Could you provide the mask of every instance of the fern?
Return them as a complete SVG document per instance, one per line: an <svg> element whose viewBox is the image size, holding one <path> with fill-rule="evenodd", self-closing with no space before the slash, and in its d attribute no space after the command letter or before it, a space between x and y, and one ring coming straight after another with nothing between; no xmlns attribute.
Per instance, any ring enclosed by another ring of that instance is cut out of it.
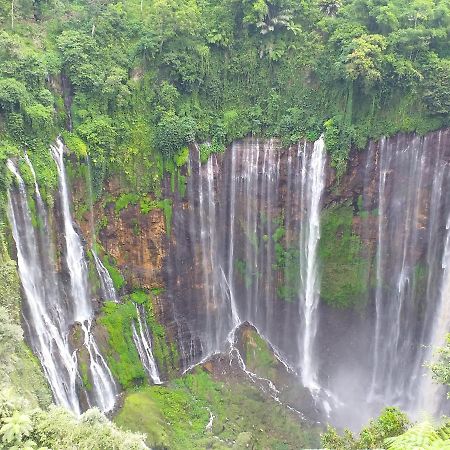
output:
<svg viewBox="0 0 450 450"><path fill-rule="evenodd" d="M401 435L393 438L389 438L384 441L388 450L404 450L408 449L413 450L425 450L450 449L450 439L448 438L450 429L450 425L448 424L436 430L432 423L428 421L424 421L414 426Z"/></svg>

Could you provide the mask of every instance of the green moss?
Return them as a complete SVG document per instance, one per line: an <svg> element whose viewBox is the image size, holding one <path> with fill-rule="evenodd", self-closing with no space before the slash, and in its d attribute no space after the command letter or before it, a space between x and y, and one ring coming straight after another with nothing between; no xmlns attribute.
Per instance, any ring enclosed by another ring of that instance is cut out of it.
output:
<svg viewBox="0 0 450 450"><path fill-rule="evenodd" d="M77 134L66 131L63 131L62 135L64 142L68 149L80 158L84 159L88 156L88 151L87 147L85 143Z"/></svg>
<svg viewBox="0 0 450 450"><path fill-rule="evenodd" d="M177 167L181 167L185 165L188 162L189 158L189 148L187 147L183 147L179 152L174 155L174 161Z"/></svg>
<svg viewBox="0 0 450 450"><path fill-rule="evenodd" d="M251 287L253 283L253 275L252 271L248 268L247 263L245 260L240 259L236 259L235 262L235 267L237 272L241 278L243 280L246 287L247 288Z"/></svg>
<svg viewBox="0 0 450 450"><path fill-rule="evenodd" d="M324 210L321 219L321 238L319 242L319 254L322 267L321 298L332 306L345 307L360 305L365 302L368 285L368 276L369 262L364 255L364 246L359 236L354 233L352 228L353 218L353 210L351 205L343 204Z"/></svg>
<svg viewBox="0 0 450 450"><path fill-rule="evenodd" d="M92 390L92 385L89 379L88 370L88 365L86 361L80 358L79 363L79 370L82 380L84 386L88 391Z"/></svg>
<svg viewBox="0 0 450 450"><path fill-rule="evenodd" d="M114 263L111 263L112 258L108 257L110 256L105 255L103 258L103 263L105 267L108 271L111 278L113 282L114 288L118 291L122 288L125 283L125 280L119 270L115 267Z"/></svg>
<svg viewBox="0 0 450 450"><path fill-rule="evenodd" d="M281 215L273 220L277 227L272 235L272 239L274 244L275 258L275 262L273 265L273 269L279 271L281 276L279 284L277 288L277 296L281 299L290 302L294 301L298 298L300 265L300 254L298 248L294 246L288 246L285 241L286 232L284 224L284 218L282 213Z"/></svg>
<svg viewBox="0 0 450 450"><path fill-rule="evenodd" d="M163 211L165 219L166 229L166 233L169 237L171 233L172 219L173 210L172 207L172 200L170 199L165 199L160 201L160 206Z"/></svg>
<svg viewBox="0 0 450 450"><path fill-rule="evenodd" d="M138 303L144 305L146 312L146 319L152 334L153 353L158 365L160 371L170 377L174 375L177 372L179 364L179 356L176 346L168 340L164 326L157 320L154 310L152 299L150 295L143 291L137 290L130 295L130 299L135 303Z"/></svg>
<svg viewBox="0 0 450 450"><path fill-rule="evenodd" d="M246 364L247 368L258 375L272 380L276 380L276 370L278 362L267 342L254 330L246 330L243 337L244 341L244 351Z"/></svg>
<svg viewBox="0 0 450 450"><path fill-rule="evenodd" d="M180 196L182 199L185 195L186 189L186 182L187 184L186 178L185 176L179 173L178 174L178 191L180 195Z"/></svg>
<svg viewBox="0 0 450 450"><path fill-rule="evenodd" d="M137 316L135 306L130 300L123 303L106 302L103 307L99 322L104 326L108 333L108 346L106 352L107 361L112 372L116 378L125 389L136 383L141 383L145 378L145 373L140 360L132 338L132 321L137 320Z"/></svg>
<svg viewBox="0 0 450 450"><path fill-rule="evenodd" d="M131 204L136 205L139 201L139 195L134 193L124 193L126 194L121 194L115 203L115 209L116 213L118 213L129 206Z"/></svg>

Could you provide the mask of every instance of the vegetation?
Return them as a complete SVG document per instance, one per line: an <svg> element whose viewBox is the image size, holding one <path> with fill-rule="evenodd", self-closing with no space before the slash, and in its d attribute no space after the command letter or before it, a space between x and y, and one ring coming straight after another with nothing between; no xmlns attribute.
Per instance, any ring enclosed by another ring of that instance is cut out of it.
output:
<svg viewBox="0 0 450 450"><path fill-rule="evenodd" d="M370 449L376 449L383 448L387 438L395 437L404 434L410 425L410 423L406 415L397 408L390 407L384 409L376 420L371 420L369 424L360 431L359 436L354 436L350 430L344 430L343 435L339 435L333 427L328 427L327 431L322 436L322 445L327 448L335 450L349 450ZM405 449L410 447L402 447Z"/></svg>
<svg viewBox="0 0 450 450"><path fill-rule="evenodd" d="M203 370L199 369L194 373L172 381L168 386L158 386L146 387L129 393L125 400L124 406L114 420L121 428L147 433L147 444L153 448L190 449L198 449L211 448L216 449L239 448L272 449L307 448L317 445L316 432L305 424L301 426L297 419L272 400L265 399L255 386L235 381L220 382ZM212 417L212 423L208 426Z"/></svg>
<svg viewBox="0 0 450 450"><path fill-rule="evenodd" d="M323 211L321 218L321 238L319 242L319 255L322 266L321 298L331 305L337 307L361 306L365 301L369 283L368 276L369 262L364 252L364 248L360 238L353 230L353 209L351 205L342 204L332 207Z"/></svg>
<svg viewBox="0 0 450 450"><path fill-rule="evenodd" d="M125 281L122 275L119 270L115 265L115 263L111 263L112 259L113 260L110 256L106 255L103 258L103 264L108 271L109 274L112 280L115 290L119 292L124 285Z"/></svg>
<svg viewBox="0 0 450 450"><path fill-rule="evenodd" d="M0 216L5 217L6 191L12 179L4 164L12 155L20 158L26 149L35 169L44 200L51 206L57 178L48 145L61 133L71 151L80 158L90 157L95 198L102 196L106 181L114 179L118 186L115 210L118 214L130 205L138 205L142 215L156 208L164 210L166 229L170 237L173 202L163 194L162 177L170 175L170 189L183 195L190 146L195 141L203 143L200 147L200 162L206 162L211 154L221 152L232 140L254 133L261 136L279 136L286 145L303 138L315 139L324 132L327 150L339 178L345 172L350 147L363 148L367 140L399 131L423 132L450 125L450 3L447 0L156 0L145 3L137 0L107 2L0 0ZM117 439L128 439L128 448L143 448L140 437L123 435L95 411L77 419L59 409L46 409L50 397L37 363L24 343L19 318L19 285L15 265L0 248L0 386L7 390L19 390L30 406L28 413L18 406L2 408L0 433L5 446L93 447L101 439L120 449ZM209 418L205 405L210 404L216 418L212 432L225 442L255 442L256 446L309 445L308 437L280 414L272 418L277 437L260 437L257 431L261 418L261 399L239 387L217 383L203 374L183 378L169 387L144 388L129 395L123 413L116 419L127 426L132 422L147 429L150 421L135 418L141 404L154 411L155 422L162 429L148 436L183 449L192 435L200 447L223 445L204 430ZM321 296L328 303L341 308L360 304L368 290L367 276L369 264L360 237L353 230L353 211L346 203L324 211L319 252L323 266ZM136 319L134 303L143 304L154 337L154 354L163 373L174 375L179 370L179 356L164 327L157 321L152 298L145 291L133 291L120 304L105 303L100 321L109 334L109 348L105 352L116 379L128 390L143 382L144 373L131 338L131 322ZM401 448L402 433L407 429L405 418L397 410L387 410L356 438L347 434L341 439L349 447L382 445ZM275 246L276 268L282 274L278 296L286 300L296 299L300 256L285 242L285 229L280 221L269 241ZM432 368L436 378L449 384L447 346L440 353L440 359ZM118 291L124 287L124 279L108 256L103 261ZM248 288L257 276L244 261L236 260L237 269ZM338 445L341 438L330 430L327 445ZM426 424L417 431L444 439ZM254 367L267 366L269 359L249 361ZM40 227L30 198L34 226ZM415 428L408 429L402 439L410 439ZM182 406L193 404L192 409L182 414ZM25 182L31 181L24 168ZM31 408L44 408L30 414ZM248 411L242 420L241 409Z"/></svg>
<svg viewBox="0 0 450 450"><path fill-rule="evenodd" d="M247 369L258 375L258 376L266 378L275 382L277 375L277 367L279 363L268 344L258 333L256 330L250 328L243 331L243 345L244 349L243 353L245 356L245 362Z"/></svg>
<svg viewBox="0 0 450 450"><path fill-rule="evenodd" d="M163 325L159 323L154 313L152 297L142 290L138 290L122 298L121 303L111 302L106 302L103 307L102 314L99 320L100 324L104 326L108 334L108 338L105 344L105 352L109 366L115 377L125 389L135 385L141 385L144 381L146 376L133 340L132 329L132 323L138 324L136 304L144 305L147 323L152 334L153 353L157 362L160 372L166 376L172 375L178 370L179 356L176 347L168 339Z"/></svg>
<svg viewBox="0 0 450 450"><path fill-rule="evenodd" d="M152 334L153 353L160 371L163 375L168 376L173 375L179 370L179 355L175 344L169 340L164 327L157 319L154 310L154 305L152 299L152 295L140 290L136 290L128 298L134 303L144 305L146 313L146 319Z"/></svg>
<svg viewBox="0 0 450 450"><path fill-rule="evenodd" d="M106 353L108 364L113 374L124 388L129 387L132 383L141 382L145 379L145 373L139 358L132 336L132 325L133 321L137 321L137 315L135 305L130 301L122 303L106 302L103 307L103 313L99 321L106 329L108 333L108 348Z"/></svg>
<svg viewBox="0 0 450 450"><path fill-rule="evenodd" d="M96 450L110 449L125 450L143 450L148 448L144 442L144 436L120 430L112 423L97 409L91 409L78 417L60 407L51 406L47 409L35 408L31 410L25 399L12 395L0 395L0 432L1 448L6 449L53 449L70 450L76 448Z"/></svg>
<svg viewBox="0 0 450 450"><path fill-rule="evenodd" d="M48 143L69 124L73 128L63 134L70 148L79 155L89 154L93 166L94 190L98 194L106 177L116 173L130 192L154 192L159 199L163 160L175 160L178 168L185 159L183 149L194 140L211 143L202 147L202 161L212 152L220 151L232 140L250 133L281 137L286 144L303 138L314 139L323 131L333 163L340 175L344 171L350 145L364 146L368 138L403 130L423 132L447 125L449 116L449 58L447 42L450 8L445 0L429 0L377 2L362 0L296 2L292 0L186 1L156 1L145 5L136 0L96 4L89 2L13 2L2 0L0 4L2 31L0 35L0 159L19 153L26 147L35 163L40 184L50 191L56 180L48 152ZM0 180L6 183L6 172L2 168Z"/></svg>
<svg viewBox="0 0 450 450"><path fill-rule="evenodd" d="M436 349L435 348L437 358L434 362L428 364L431 370L434 381L441 384L447 386L447 391L450 384L450 333L446 337L445 345ZM450 391L446 394L450 399Z"/></svg>
<svg viewBox="0 0 450 450"><path fill-rule="evenodd" d="M359 436L355 437L349 430L344 430L343 434L339 435L334 428L329 427L326 433L322 434L322 444L327 448L335 450L351 450L368 449L405 450L413 449L428 450L441 450L450 448L450 424L447 419L441 425L435 425L426 420L415 424L411 424L406 415L396 408L389 407L384 409L376 420L371 420L369 424L360 431Z"/></svg>

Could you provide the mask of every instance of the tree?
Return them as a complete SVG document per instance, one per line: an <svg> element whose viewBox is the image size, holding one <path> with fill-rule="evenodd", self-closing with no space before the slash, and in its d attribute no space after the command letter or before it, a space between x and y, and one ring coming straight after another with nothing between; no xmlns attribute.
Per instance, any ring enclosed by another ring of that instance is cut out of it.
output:
<svg viewBox="0 0 450 450"><path fill-rule="evenodd" d="M386 47L387 43L385 38L380 35L369 35L365 34L354 39L344 50L343 60L347 77L353 80L362 79L368 86L376 81L381 80L383 71L382 65L383 63L383 51Z"/></svg>
<svg viewBox="0 0 450 450"><path fill-rule="evenodd" d="M336 429L332 427L328 427L327 431L322 436L322 446L335 450L346 450L373 449L381 448L387 438L398 436L404 433L408 428L410 423L406 415L397 408L393 407L387 407L381 413L379 417L375 420L371 420L367 426L362 429L358 437L355 437L350 430L344 430L342 437L337 433Z"/></svg>
<svg viewBox="0 0 450 450"><path fill-rule="evenodd" d="M20 443L24 437L28 437L33 427L31 421L30 417L26 414L22 413L16 410L11 417L7 417L3 419L4 424L0 430L0 435L2 435L2 441L7 444L16 443Z"/></svg>

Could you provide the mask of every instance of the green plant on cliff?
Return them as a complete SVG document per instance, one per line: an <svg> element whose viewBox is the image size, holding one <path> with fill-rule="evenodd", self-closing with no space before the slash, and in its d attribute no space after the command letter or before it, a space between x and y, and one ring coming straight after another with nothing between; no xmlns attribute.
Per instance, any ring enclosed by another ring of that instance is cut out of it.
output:
<svg viewBox="0 0 450 450"><path fill-rule="evenodd" d="M114 261L110 256L106 255L103 258L103 263L109 274L113 282L114 287L118 292L123 287L125 283L125 279L124 278L117 267L116 266Z"/></svg>
<svg viewBox="0 0 450 450"><path fill-rule="evenodd" d="M268 344L254 329L245 330L243 337L245 361L247 368L259 376L275 381L276 377L278 361Z"/></svg>
<svg viewBox="0 0 450 450"><path fill-rule="evenodd" d="M290 246L286 241L286 231L283 214L273 220L274 224L277 225L272 235L272 239L275 253L275 261L273 265L273 269L278 271L281 275L280 282L277 288L277 294L279 298L290 302L295 301L298 295L299 285L300 261L300 254L297 246Z"/></svg>
<svg viewBox="0 0 450 450"><path fill-rule="evenodd" d="M108 344L106 347L106 355L109 366L113 374L125 389L135 383L142 383L145 378L145 373L133 340L132 333L132 322L137 320L137 315L135 305L130 301L124 301L123 303L105 302L99 321L105 328L108 333Z"/></svg>
<svg viewBox="0 0 450 450"><path fill-rule="evenodd" d="M321 276L321 298L332 306L339 307L347 307L359 305L365 302L368 285L368 277L369 261L364 255L364 248L361 239L353 230L353 210L352 205L342 204L325 209L321 216L321 237L319 243L319 256L322 269Z"/></svg>
<svg viewBox="0 0 450 450"><path fill-rule="evenodd" d="M107 333L107 339L101 345L109 366L114 376L125 389L144 383L146 379L146 375L138 354L133 338L132 323L138 324L136 304L144 305L148 326L152 336L153 352L161 373L165 376L171 376L178 370L179 358L176 346L168 339L164 326L158 321L154 312L151 296L142 290L136 290L131 294L122 298L121 303L109 301L104 303L101 314L98 320L100 326L104 327ZM88 389L91 384L88 374L86 360L80 357L80 369L83 382Z"/></svg>
<svg viewBox="0 0 450 450"><path fill-rule="evenodd" d="M140 3L136 1L95 4L88 2L74 3L64 0L56 6L43 2L18 3L0 0L0 141L21 150L26 147L36 159L45 158L49 143L66 126L73 127L66 136L69 146L78 154L89 153L93 166L94 192L99 194L106 179L114 174L124 191L161 193L161 160L179 156L185 146L195 139L222 148L233 140L249 134L281 137L286 144L304 138L315 139L324 131L333 164L340 176L345 169L351 143L361 149L370 138L402 131L426 132L449 124L449 58L447 45L447 24L450 14L446 1L437 0L426 3L391 1L379 6L368 0L346 0L329 7L320 2L274 1L221 3L210 1ZM39 180L45 175L46 165L38 165L37 172Z"/></svg>

